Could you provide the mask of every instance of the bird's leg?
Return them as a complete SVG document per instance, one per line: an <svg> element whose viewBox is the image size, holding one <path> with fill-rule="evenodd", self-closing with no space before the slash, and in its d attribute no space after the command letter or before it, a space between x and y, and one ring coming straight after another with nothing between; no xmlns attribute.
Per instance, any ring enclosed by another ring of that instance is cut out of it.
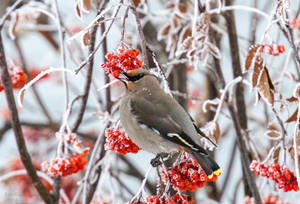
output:
<svg viewBox="0 0 300 204"><path fill-rule="evenodd" d="M153 167L157 167L162 164L161 163L160 159L162 159L169 156L169 154L164 152L160 153L158 153L155 158L153 158L150 162L150 163Z"/></svg>

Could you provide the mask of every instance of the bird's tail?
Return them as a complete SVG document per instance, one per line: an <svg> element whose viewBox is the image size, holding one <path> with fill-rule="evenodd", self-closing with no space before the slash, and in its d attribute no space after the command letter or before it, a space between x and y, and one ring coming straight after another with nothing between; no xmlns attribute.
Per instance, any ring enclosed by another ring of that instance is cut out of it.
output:
<svg viewBox="0 0 300 204"><path fill-rule="evenodd" d="M222 172L222 171L218 164L208 155L204 155L200 153L195 151L191 151L191 153L197 161L201 167L204 171L208 178L212 178L215 175L219 176Z"/></svg>

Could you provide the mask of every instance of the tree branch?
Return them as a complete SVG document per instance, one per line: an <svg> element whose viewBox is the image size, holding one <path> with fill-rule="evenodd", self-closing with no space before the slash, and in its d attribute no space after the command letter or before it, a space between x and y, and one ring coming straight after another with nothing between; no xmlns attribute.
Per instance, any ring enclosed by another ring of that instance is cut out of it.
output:
<svg viewBox="0 0 300 204"><path fill-rule="evenodd" d="M253 197L255 198L256 204L262 204L261 198L256 185L254 177L252 173L249 168L250 162L248 151L244 140L244 136L242 130L246 133L248 128L247 125L247 121L246 108L244 98L244 92L243 88L242 83L238 83L236 87L235 97L236 101L236 111L232 104L228 104L229 108L234 124L237 135L237 140L241 153L242 160L242 164L244 167L244 173L246 178L245 182L245 186L249 188L251 192ZM235 21L235 17L232 11L227 11L224 15L226 21L229 38L229 40L232 62L232 66L234 77L242 76L241 64L239 54L239 47L238 43L237 36ZM228 0L225 2L226 6L232 6L232 0ZM248 195L247 190L247 188L245 190Z"/></svg>
<svg viewBox="0 0 300 204"><path fill-rule="evenodd" d="M145 64L147 70L148 69L150 68L149 63L148 57L147 54L147 49L145 37L143 32L143 28L142 28L140 20L139 15L134 5L132 7L133 13L135 17L138 31L140 37L141 43L142 52L143 56L143 60Z"/></svg>
<svg viewBox="0 0 300 204"><path fill-rule="evenodd" d="M96 171L97 171L96 179L94 183L90 185L90 186L86 199L86 203L88 203L92 200L100 179L102 171L102 167L100 165ZM106 90L105 94L106 102L106 107L105 107L107 112L110 113L111 111L112 104L111 99L111 91L109 86ZM104 157L105 153L104 144L105 142L104 135L101 137L103 137L101 143L101 152L100 150L98 161L99 161ZM104 55L107 51L107 40L105 37L103 41L102 48L103 57L104 59ZM100 26L102 34L104 34L105 30L105 26L104 24L100 24L102 25ZM108 75L106 73L105 76L105 81L106 85L110 80ZM108 124L107 126L109 126Z"/></svg>
<svg viewBox="0 0 300 204"><path fill-rule="evenodd" d="M84 89L84 93L82 97L82 102L80 108L79 113L77 117L76 121L72 130L72 132L76 132L78 130L79 126L81 123L85 112L89 94L91 85L93 72L94 62L94 55L93 55L90 60L89 66L87 72L86 80ZM96 38L96 34L97 32L98 26L94 26L91 33L91 38L90 42L91 42L89 49L89 53L92 53L94 50Z"/></svg>
<svg viewBox="0 0 300 204"><path fill-rule="evenodd" d="M30 177L32 183L45 203L53 203L51 195L43 184L38 176L35 168L34 167L27 149L21 128L20 124L17 110L12 88L10 78L8 71L6 62L4 49L3 46L2 37L0 34L0 71L1 77L4 87L6 98L7 104L8 104L11 121L11 123L14 133L20 157L29 177ZM1 27L0 30L1 32Z"/></svg>

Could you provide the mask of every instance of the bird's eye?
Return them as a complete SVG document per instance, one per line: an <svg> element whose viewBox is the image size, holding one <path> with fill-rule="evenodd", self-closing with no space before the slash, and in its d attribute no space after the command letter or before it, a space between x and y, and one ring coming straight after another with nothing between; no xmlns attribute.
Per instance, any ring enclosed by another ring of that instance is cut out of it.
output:
<svg viewBox="0 0 300 204"><path fill-rule="evenodd" d="M139 74L134 76L128 77L130 81L134 82L137 81L143 77L144 77L144 74L142 73Z"/></svg>

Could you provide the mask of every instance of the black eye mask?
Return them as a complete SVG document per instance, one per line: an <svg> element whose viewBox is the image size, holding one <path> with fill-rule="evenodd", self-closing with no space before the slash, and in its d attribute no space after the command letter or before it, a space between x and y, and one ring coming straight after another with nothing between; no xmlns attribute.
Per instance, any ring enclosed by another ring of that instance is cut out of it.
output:
<svg viewBox="0 0 300 204"><path fill-rule="evenodd" d="M129 80L133 82L136 81L137 81L143 77L144 77L144 74L140 73L142 74L135 75L137 76L129 77L128 78Z"/></svg>
<svg viewBox="0 0 300 204"><path fill-rule="evenodd" d="M144 77L145 74L144 73L140 73L140 74L134 76L130 76L125 72L121 73L125 76L126 76L127 80L134 82L137 81L143 77Z"/></svg>

